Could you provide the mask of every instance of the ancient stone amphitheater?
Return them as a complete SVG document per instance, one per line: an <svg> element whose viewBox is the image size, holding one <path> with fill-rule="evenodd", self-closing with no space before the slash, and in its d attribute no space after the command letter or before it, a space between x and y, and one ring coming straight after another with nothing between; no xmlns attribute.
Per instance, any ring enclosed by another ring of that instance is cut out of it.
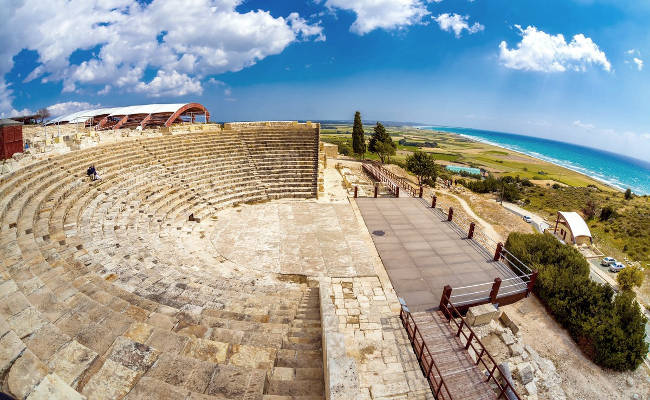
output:
<svg viewBox="0 0 650 400"><path fill-rule="evenodd" d="M319 174L319 125L292 124L277 126L266 124L227 125L217 131L131 138L43 159L4 176L0 183L0 363L1 391L22 399L304 399L420 399L433 398L398 319L399 303L357 211L348 201L326 202L317 199ZM103 179L92 182L84 174L89 164L95 164Z"/></svg>

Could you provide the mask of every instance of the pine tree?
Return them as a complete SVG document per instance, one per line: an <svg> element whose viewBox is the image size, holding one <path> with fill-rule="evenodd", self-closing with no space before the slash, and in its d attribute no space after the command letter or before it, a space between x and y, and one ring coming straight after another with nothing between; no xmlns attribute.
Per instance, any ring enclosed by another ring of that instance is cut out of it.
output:
<svg viewBox="0 0 650 400"><path fill-rule="evenodd" d="M395 154L396 146L395 144L383 125L378 121L375 127L374 126L374 131L368 147L369 151L376 153L379 157L382 164L386 160L390 161L390 156Z"/></svg>
<svg viewBox="0 0 650 400"><path fill-rule="evenodd" d="M352 135L353 147L353 152L360 157L364 155L366 151L366 146L360 112L356 111L355 115Z"/></svg>
<svg viewBox="0 0 650 400"><path fill-rule="evenodd" d="M433 155L418 150L406 158L406 169L417 177L419 186L421 187L428 182L435 187L436 173L436 167Z"/></svg>

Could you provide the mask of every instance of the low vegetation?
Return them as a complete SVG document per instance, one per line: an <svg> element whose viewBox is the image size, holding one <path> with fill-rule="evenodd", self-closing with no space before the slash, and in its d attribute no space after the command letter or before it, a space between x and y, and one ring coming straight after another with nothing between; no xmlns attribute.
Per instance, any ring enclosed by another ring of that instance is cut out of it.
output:
<svg viewBox="0 0 650 400"><path fill-rule="evenodd" d="M435 187L437 172L434 156L420 151L416 151L416 152L407 157L405 165L407 170L417 177L419 186L421 187L425 184Z"/></svg>
<svg viewBox="0 0 650 400"><path fill-rule="evenodd" d="M505 246L514 256L540 272L533 290L557 321L566 328L572 337L589 357L600 366L617 370L634 370L641 364L648 351L648 345L645 341L645 318L631 291L626 290L615 296L613 290L608 286L594 282L589 277L589 266L581 254L573 246L563 245L549 234L529 234L511 233Z"/></svg>
<svg viewBox="0 0 650 400"><path fill-rule="evenodd" d="M603 191L590 187L552 187L535 185L530 187L522 187L521 198L524 202L524 207L552 221L558 211L580 211L588 224L597 246L610 255L622 260L626 257L635 261L639 261L644 267L650 263L650 196L636 196L626 199L623 192Z"/></svg>
<svg viewBox="0 0 650 400"><path fill-rule="evenodd" d="M531 186L530 181L526 179L522 180L519 177L513 178L509 176L499 177L489 176L484 179L473 179L469 180L463 179L459 179L455 182L464 186L476 193L497 193L499 197L506 201L513 202L519 200L521 197L521 187L526 186Z"/></svg>

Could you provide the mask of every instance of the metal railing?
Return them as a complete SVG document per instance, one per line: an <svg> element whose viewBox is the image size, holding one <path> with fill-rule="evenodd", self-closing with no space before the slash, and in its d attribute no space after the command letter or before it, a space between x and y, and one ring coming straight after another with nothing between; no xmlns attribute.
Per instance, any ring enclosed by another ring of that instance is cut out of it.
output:
<svg viewBox="0 0 650 400"><path fill-rule="evenodd" d="M432 354L427 345L413 317L404 304L402 304L400 312L400 318L404 327L406 330L410 341L413 347L414 351L434 396L439 400L454 400L437 365L434 360Z"/></svg>
<svg viewBox="0 0 650 400"><path fill-rule="evenodd" d="M458 306L467 307L475 305L497 302L497 297L505 297L520 294L529 295L536 279L537 273L505 249L502 243L497 242L484 233L470 217L461 211L442 203L434 196L431 203L431 209L446 220L458 234L475 244L478 251L491 258L501 270L503 276L516 275L505 279L497 278L492 282L488 282L453 288L453 294L449 295L450 300Z"/></svg>
<svg viewBox="0 0 650 400"><path fill-rule="evenodd" d="M440 309L448 320L454 323L457 329L456 334L461 344L468 350L471 348L477 356L476 365L482 364L487 374L486 382L492 381L496 384L498 392L497 399L504 398L509 399L508 394L514 395L516 399L521 400L515 389L504 373L501 368L490 354L484 345L456 307L451 302L443 293L443 298L441 303L445 303ZM502 380L497 377L496 374L497 371ZM469 332L469 336L464 329L465 328Z"/></svg>

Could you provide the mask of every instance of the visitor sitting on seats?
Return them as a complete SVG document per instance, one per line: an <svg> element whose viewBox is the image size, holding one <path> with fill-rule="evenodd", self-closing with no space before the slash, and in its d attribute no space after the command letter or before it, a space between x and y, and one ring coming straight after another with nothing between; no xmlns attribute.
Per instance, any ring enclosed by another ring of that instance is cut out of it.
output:
<svg viewBox="0 0 650 400"><path fill-rule="evenodd" d="M99 176L93 164L88 168L87 173L88 177L89 176L92 181L98 180L99 178Z"/></svg>

